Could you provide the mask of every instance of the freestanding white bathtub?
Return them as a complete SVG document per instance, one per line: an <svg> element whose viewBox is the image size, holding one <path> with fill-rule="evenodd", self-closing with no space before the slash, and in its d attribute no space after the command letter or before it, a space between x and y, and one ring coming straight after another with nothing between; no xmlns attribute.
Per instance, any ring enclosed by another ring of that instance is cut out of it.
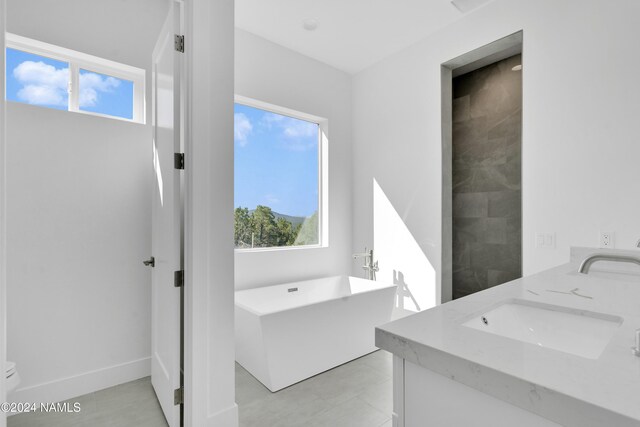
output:
<svg viewBox="0 0 640 427"><path fill-rule="evenodd" d="M338 276L239 291L235 292L235 327L236 361L273 392L281 389L376 350L374 343L374 327L389 322L395 299L396 285L352 277Z"/></svg>

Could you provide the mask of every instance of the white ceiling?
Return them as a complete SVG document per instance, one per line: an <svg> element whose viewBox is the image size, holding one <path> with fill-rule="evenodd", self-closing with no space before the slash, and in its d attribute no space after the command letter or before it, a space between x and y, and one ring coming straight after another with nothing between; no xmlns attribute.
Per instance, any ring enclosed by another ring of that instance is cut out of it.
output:
<svg viewBox="0 0 640 427"><path fill-rule="evenodd" d="M382 59L415 43L428 35L462 17L464 13L491 0L456 0L456 7L448 0L236 0L235 5L237 27L352 74L359 72ZM304 30L302 24L305 19L315 19L319 24L315 31Z"/></svg>

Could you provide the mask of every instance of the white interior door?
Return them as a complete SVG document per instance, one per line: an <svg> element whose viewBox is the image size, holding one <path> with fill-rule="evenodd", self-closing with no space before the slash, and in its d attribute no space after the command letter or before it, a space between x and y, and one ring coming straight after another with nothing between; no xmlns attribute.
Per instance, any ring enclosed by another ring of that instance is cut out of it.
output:
<svg viewBox="0 0 640 427"><path fill-rule="evenodd" d="M152 253L155 263L152 275L152 383L169 426L179 427L181 406L175 402L175 390L180 388L181 378L181 288L174 285L174 273L182 269L182 218L181 171L174 166L174 153L181 153L181 110L180 79L181 53L175 50L174 35L180 33L181 12L180 5L176 1L166 21L153 54L153 157L154 183L152 217Z"/></svg>

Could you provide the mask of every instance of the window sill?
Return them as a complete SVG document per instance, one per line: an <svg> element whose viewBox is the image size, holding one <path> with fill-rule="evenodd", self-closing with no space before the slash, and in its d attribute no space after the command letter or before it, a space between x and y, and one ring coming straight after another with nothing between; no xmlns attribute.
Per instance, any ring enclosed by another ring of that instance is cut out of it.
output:
<svg viewBox="0 0 640 427"><path fill-rule="evenodd" d="M277 252L296 251L319 249L328 248L328 245L319 244L317 245L293 246L283 247L275 247L253 248L235 248L234 250L236 254L253 253Z"/></svg>

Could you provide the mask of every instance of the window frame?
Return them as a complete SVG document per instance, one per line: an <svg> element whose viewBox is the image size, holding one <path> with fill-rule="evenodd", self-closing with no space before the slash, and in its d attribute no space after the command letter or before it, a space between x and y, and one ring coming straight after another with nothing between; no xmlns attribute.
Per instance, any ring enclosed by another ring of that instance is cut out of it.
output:
<svg viewBox="0 0 640 427"><path fill-rule="evenodd" d="M302 245L263 247L255 248L234 248L235 252L240 253L254 253L280 251L303 250L325 248L329 248L329 221L328 208L329 204L328 165L328 119L283 107L236 94L234 97L234 104L238 104L285 116L296 119L313 123L318 125L318 243L313 245Z"/></svg>
<svg viewBox="0 0 640 427"><path fill-rule="evenodd" d="M137 123L146 124L146 101L145 97L146 73L144 69L131 66L47 43L10 33L6 33L6 42L5 47L25 52L68 63L69 65L68 111L78 113ZM105 75L133 82L133 115L132 119L106 114L89 111L81 110L79 106L79 83L80 69ZM2 71L6 73L6 69Z"/></svg>

